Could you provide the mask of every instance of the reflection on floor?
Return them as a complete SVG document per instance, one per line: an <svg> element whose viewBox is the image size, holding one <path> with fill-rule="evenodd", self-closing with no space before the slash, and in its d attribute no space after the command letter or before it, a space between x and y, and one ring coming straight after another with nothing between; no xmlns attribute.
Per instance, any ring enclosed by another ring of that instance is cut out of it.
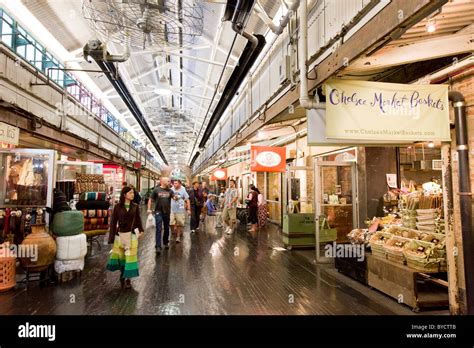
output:
<svg viewBox="0 0 474 348"><path fill-rule="evenodd" d="M164 250L161 256L156 256L154 248L154 234L145 235L141 243L139 253L140 277L133 281L133 289L121 290L117 273L108 272L105 268L110 247L103 244L101 252L94 245L94 255L87 258L82 277L63 284L51 284L45 287L32 285L27 291L24 285L18 285L16 290L0 294L0 314L84 314L88 315L103 314L121 315L138 314L228 314L264 314L340 315L413 314L409 308L336 272L331 265L316 265L313 259L314 251L281 250L281 232L275 225L269 225L266 229L253 235L246 231L246 226L242 226L232 235L223 234L221 229L210 228L195 235L190 235L188 226L182 244L171 244L170 250Z"/></svg>

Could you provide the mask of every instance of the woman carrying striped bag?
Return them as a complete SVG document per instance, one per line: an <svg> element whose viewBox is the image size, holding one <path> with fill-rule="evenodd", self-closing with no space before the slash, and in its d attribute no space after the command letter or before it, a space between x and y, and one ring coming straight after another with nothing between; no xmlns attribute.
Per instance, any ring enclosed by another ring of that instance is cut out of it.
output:
<svg viewBox="0 0 474 348"><path fill-rule="evenodd" d="M121 274L120 279L122 287L131 288L131 278L138 277L139 275L137 254L138 252L138 239L140 239L144 230L142 224L138 205L132 202L134 197L134 190L127 186L122 189L119 202L114 208L110 228L109 243L113 238L113 248L106 268L111 271L115 271L120 270Z"/></svg>

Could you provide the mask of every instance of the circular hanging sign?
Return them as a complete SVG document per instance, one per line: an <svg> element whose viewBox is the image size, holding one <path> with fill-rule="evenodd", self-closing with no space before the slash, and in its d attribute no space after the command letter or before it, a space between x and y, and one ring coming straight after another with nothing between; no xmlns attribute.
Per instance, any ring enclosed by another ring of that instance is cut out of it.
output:
<svg viewBox="0 0 474 348"><path fill-rule="evenodd" d="M256 159L256 162L262 166L267 167L274 167L278 166L281 162L282 160L279 154L269 151L264 151L257 155Z"/></svg>
<svg viewBox="0 0 474 348"><path fill-rule="evenodd" d="M217 170L214 172L214 176L218 179L221 180L225 178L226 176L226 172L222 170Z"/></svg>

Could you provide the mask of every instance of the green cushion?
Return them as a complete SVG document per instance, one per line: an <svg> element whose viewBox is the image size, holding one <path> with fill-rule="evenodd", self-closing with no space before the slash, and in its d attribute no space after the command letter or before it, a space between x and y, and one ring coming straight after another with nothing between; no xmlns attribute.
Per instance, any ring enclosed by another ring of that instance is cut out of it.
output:
<svg viewBox="0 0 474 348"><path fill-rule="evenodd" d="M83 232L84 228L84 216L82 211L63 211L65 212L56 213L54 216L52 226L53 233L58 236L70 236L77 235Z"/></svg>

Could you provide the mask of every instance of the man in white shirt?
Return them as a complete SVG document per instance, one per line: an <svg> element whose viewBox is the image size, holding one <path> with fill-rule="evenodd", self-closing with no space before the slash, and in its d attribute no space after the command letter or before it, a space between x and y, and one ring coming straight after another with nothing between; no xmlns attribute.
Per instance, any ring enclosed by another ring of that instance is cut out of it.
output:
<svg viewBox="0 0 474 348"><path fill-rule="evenodd" d="M171 208L170 220L170 224L173 228L176 235L176 243L180 243L185 223L185 211L187 211L190 216L190 207L189 196L186 190L182 185L180 180L176 180L173 185L171 189L172 193Z"/></svg>
<svg viewBox="0 0 474 348"><path fill-rule="evenodd" d="M222 214L222 221L224 225L226 234L232 234L236 220L238 193L236 187L236 182L232 178L229 182L229 188L226 190L224 200L224 206ZM226 221L229 220L229 223Z"/></svg>

